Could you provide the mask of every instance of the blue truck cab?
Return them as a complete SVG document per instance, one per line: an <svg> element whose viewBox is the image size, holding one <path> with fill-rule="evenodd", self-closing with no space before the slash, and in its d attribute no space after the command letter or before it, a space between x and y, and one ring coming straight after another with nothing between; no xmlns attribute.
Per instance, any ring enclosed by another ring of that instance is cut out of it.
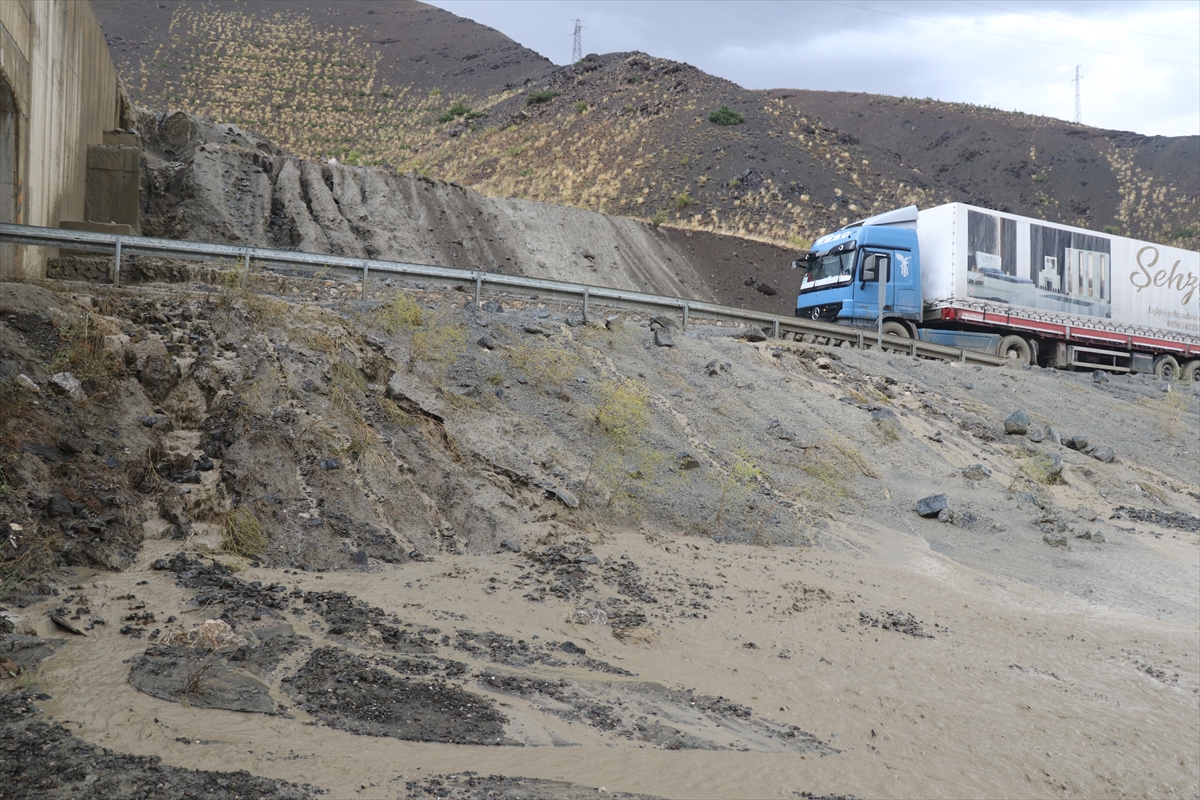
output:
<svg viewBox="0 0 1200 800"><path fill-rule="evenodd" d="M917 208L911 206L859 222L817 239L806 256L793 262L792 267L803 271L795 313L799 317L875 329L879 319L879 276L886 281L883 319L921 321L922 311L920 260L916 227Z"/></svg>

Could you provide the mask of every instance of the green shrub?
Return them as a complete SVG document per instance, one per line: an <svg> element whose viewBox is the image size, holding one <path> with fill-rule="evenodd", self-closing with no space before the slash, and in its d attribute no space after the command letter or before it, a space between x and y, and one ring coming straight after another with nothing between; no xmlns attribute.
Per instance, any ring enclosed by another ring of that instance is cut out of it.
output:
<svg viewBox="0 0 1200 800"><path fill-rule="evenodd" d="M576 102L574 106L576 113L582 114L588 109L588 105L586 101L581 100Z"/></svg>
<svg viewBox="0 0 1200 800"><path fill-rule="evenodd" d="M442 115L437 118L437 123L447 123L459 117L475 118L470 116L473 113L471 108L462 102L457 102L452 106Z"/></svg>
<svg viewBox="0 0 1200 800"><path fill-rule="evenodd" d="M674 201L676 208L682 210L698 202L686 191L676 195Z"/></svg>
<svg viewBox="0 0 1200 800"><path fill-rule="evenodd" d="M652 228L656 230L667 221L667 215L665 211L661 210L657 210L650 219L650 224Z"/></svg>
<svg viewBox="0 0 1200 800"><path fill-rule="evenodd" d="M549 102L558 96L558 92L551 90L543 90L530 93L527 97L526 104L531 105Z"/></svg>
<svg viewBox="0 0 1200 800"><path fill-rule="evenodd" d="M710 122L724 126L742 124L745 120L744 114L733 110L724 105L711 113L708 118Z"/></svg>

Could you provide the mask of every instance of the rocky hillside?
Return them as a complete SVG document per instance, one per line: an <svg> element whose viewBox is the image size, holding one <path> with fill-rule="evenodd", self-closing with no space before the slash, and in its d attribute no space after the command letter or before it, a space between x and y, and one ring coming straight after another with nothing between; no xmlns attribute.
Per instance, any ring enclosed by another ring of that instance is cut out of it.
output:
<svg viewBox="0 0 1200 800"><path fill-rule="evenodd" d="M313 9L272 2L161 3L97 0L96 10L134 100L153 108L179 109L256 131L301 157L419 172L472 187L489 196L542 200L680 226L771 239L794 247L849 220L901 205L962 201L1194 248L1200 228L1200 137L1143 137L977 107L889 97L800 91L751 92L685 65L635 53L589 56L579 64L559 68L493 30L419 3L345 2ZM737 124L717 125L708 118L723 105L742 116Z"/></svg>
<svg viewBox="0 0 1200 800"><path fill-rule="evenodd" d="M1102 130L1054 119L967 105L878 95L777 89L766 94L782 100L867 143L891 153L961 201L1015 213L1031 214L1098 230L1102 228L1192 249L1200 249L1200 136L1149 137L1130 132Z"/></svg>
<svg viewBox="0 0 1200 800"><path fill-rule="evenodd" d="M700 231L681 231L567 206L485 196L463 186L412 173L398 174L378 168L314 162L291 156L254 133L180 113L144 113L139 122L145 146L142 229L148 235L487 270L719 302L786 316L794 313L796 277L790 268L790 251L773 245Z"/></svg>
<svg viewBox="0 0 1200 800"><path fill-rule="evenodd" d="M105 796L170 782L174 795L351 796L373 786L380 797L582 797L610 791L693 797L699 784L722 796L921 794L935 768L949 796L1020 794L1029 757L1073 740L1077 758L1038 760L1046 786L1160 796L1168 784L1193 794L1197 762L1177 742L1194 740L1197 499L1195 452L1200 396L1192 386L1163 389L1145 376L1103 378L1029 368L977 368L807 342L771 341L725 326L596 313L522 294L484 297L412 286L377 286L364 303L348 282L257 274L246 289L217 270L192 269L181 283L111 288L90 284L0 285L0 662L3 686L30 690L2 703L3 785L18 796ZM977 753L981 720L995 733ZM971 773L949 769L972 756ZM1142 746L1112 747L1127 734Z"/></svg>

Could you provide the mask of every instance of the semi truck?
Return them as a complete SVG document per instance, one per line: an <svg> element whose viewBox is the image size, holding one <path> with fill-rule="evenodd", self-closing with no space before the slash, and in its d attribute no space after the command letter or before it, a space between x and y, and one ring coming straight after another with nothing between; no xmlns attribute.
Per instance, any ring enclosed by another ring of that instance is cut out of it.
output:
<svg viewBox="0 0 1200 800"><path fill-rule="evenodd" d="M808 254L791 265L802 272L795 316L872 329L882 336L910 338L995 354L1046 367L1152 374L1165 380L1200 378L1200 253L953 202L924 210L909 206L861 220L815 240Z"/></svg>

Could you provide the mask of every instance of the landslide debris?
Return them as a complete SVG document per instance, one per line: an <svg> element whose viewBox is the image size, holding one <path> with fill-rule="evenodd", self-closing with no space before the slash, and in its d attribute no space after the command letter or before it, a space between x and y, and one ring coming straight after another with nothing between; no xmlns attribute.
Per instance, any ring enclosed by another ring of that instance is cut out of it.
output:
<svg viewBox="0 0 1200 800"><path fill-rule="evenodd" d="M70 734L60 723L42 721L34 694L20 691L0 692L0 798L36 797L57 800L80 798L87 800L105 800L116 797L138 797L174 800L197 797L227 800L250 797L278 800L298 800L324 795L324 791L315 787L254 776L244 770L233 772L194 770L164 765L159 757L121 754L86 743Z"/></svg>

